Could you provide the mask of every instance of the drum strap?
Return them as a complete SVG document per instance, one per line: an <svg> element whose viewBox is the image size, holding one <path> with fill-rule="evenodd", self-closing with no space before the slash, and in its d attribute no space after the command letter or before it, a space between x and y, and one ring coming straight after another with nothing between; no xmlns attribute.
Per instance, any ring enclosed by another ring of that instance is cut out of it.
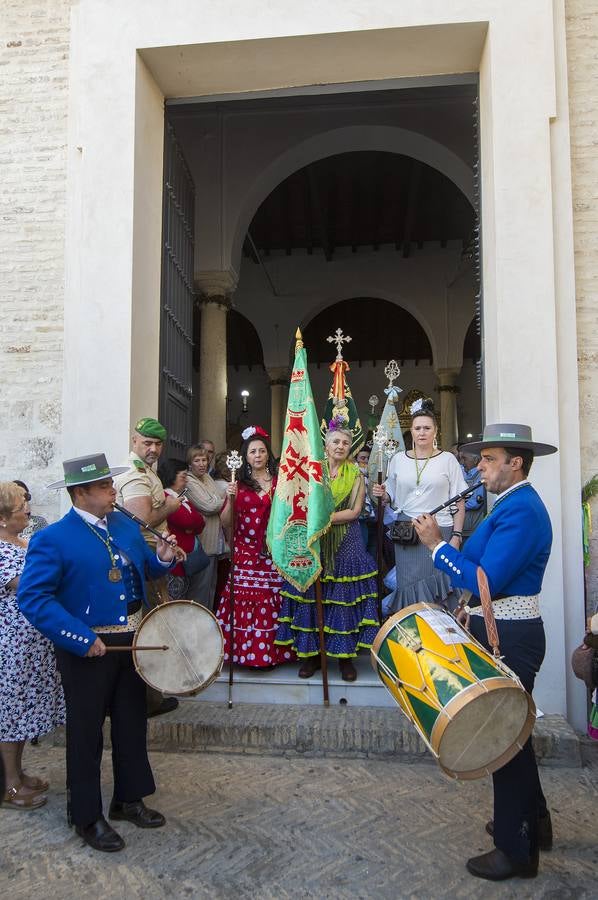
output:
<svg viewBox="0 0 598 900"><path fill-rule="evenodd" d="M500 653L498 633L492 605L492 601L488 581L486 574L482 568L478 565L477 570L477 577L479 593L487 635L488 641L493 651L494 657L500 657Z"/></svg>

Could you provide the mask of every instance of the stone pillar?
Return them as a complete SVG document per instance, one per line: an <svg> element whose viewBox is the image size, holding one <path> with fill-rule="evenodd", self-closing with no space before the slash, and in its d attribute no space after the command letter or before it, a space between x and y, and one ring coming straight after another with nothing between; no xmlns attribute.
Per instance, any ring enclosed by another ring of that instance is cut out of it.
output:
<svg viewBox="0 0 598 900"><path fill-rule="evenodd" d="M272 367L267 369L267 373L269 377L271 396L271 420L270 429L272 450L275 456L280 456L282 445L282 439L286 409L286 392L289 382L289 373L287 367Z"/></svg>
<svg viewBox="0 0 598 900"><path fill-rule="evenodd" d="M438 389L440 396L440 418L441 444L443 449L448 449L459 441L458 440L457 404L456 400L459 389L455 382L460 372L457 368L437 369L439 384Z"/></svg>
<svg viewBox="0 0 598 900"><path fill-rule="evenodd" d="M226 448L227 353L226 338L226 327L227 313L231 306L231 297L237 283L236 275L231 271L201 272L195 280L200 295L201 321L199 391L199 438L213 440L217 452Z"/></svg>

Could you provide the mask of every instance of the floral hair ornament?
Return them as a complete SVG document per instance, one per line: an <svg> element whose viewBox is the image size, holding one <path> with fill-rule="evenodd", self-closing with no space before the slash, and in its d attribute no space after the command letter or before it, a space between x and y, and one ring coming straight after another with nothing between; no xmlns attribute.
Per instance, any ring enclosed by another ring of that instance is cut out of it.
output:
<svg viewBox="0 0 598 900"><path fill-rule="evenodd" d="M256 437L255 436L263 438L267 440L269 439L269 434L263 429L259 426L249 426L243 430L241 434L243 441L246 441L252 437Z"/></svg>
<svg viewBox="0 0 598 900"><path fill-rule="evenodd" d="M431 398L419 398L410 406L410 413L411 417L423 414L429 414L434 415L434 407Z"/></svg>

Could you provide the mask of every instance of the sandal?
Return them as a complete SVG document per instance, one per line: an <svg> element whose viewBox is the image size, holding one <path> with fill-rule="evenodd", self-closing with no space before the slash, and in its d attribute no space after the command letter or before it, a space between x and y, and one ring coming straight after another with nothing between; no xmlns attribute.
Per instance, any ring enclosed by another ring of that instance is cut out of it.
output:
<svg viewBox="0 0 598 900"><path fill-rule="evenodd" d="M22 810L36 809L45 805L48 797L39 795L39 793L22 793L23 784L18 788L14 787L9 789L5 794L3 800L3 805L9 807Z"/></svg>
<svg viewBox="0 0 598 900"><path fill-rule="evenodd" d="M321 666L321 661L319 656L314 656L306 659L299 670L298 677L305 679L312 677Z"/></svg>
<svg viewBox="0 0 598 900"><path fill-rule="evenodd" d="M48 781L36 776L29 775L23 772L21 778L23 785L33 792L42 793L47 792L50 786Z"/></svg>
<svg viewBox="0 0 598 900"><path fill-rule="evenodd" d="M355 682L357 678L357 673L352 663L351 659L339 659L339 667L342 680L346 682Z"/></svg>

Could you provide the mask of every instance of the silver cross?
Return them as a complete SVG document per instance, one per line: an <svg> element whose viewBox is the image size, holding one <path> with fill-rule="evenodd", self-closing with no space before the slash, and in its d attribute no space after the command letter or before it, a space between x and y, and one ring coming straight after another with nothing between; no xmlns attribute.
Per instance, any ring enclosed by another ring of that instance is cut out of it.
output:
<svg viewBox="0 0 598 900"><path fill-rule="evenodd" d="M384 371L389 381L389 387L392 387L393 382L397 379L400 373L400 369L395 359L391 359L385 368Z"/></svg>
<svg viewBox="0 0 598 900"><path fill-rule="evenodd" d="M341 328L338 328L333 336L328 336L326 340L330 343L335 343L337 348L337 360L342 360L342 349L343 343L348 343L353 339L349 336L344 336Z"/></svg>

